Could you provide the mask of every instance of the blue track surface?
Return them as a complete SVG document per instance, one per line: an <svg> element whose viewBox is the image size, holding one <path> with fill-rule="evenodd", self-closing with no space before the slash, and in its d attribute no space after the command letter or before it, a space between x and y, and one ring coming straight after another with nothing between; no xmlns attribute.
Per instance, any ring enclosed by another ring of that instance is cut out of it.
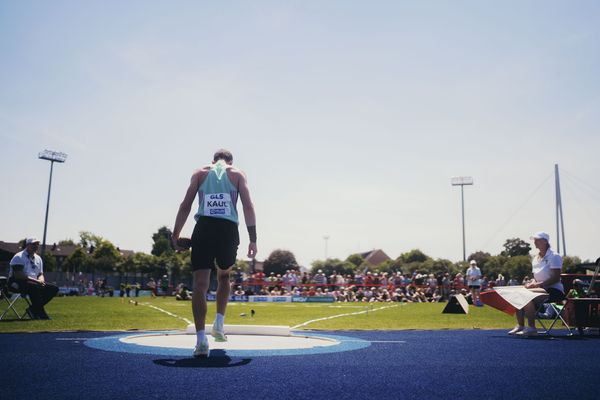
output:
<svg viewBox="0 0 600 400"><path fill-rule="evenodd" d="M600 391L597 384L600 339L596 337L518 339L507 336L505 331L426 331L322 332L329 335L341 335L347 339L370 342L370 346L335 353L262 356L238 356L212 351L210 359L202 360L179 356L107 351L85 345L87 341L123 333L76 332L29 334L0 334L3 367L0 374L3 398L10 399L168 399L336 399L531 399L600 399Z"/></svg>

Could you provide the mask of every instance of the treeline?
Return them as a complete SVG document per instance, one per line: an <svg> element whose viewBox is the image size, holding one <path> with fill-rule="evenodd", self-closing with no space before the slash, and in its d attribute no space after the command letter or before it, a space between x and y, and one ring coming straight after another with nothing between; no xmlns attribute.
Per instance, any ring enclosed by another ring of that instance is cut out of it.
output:
<svg viewBox="0 0 600 400"><path fill-rule="evenodd" d="M352 254L344 260L337 259L317 260L312 263L311 270L313 274L320 270L328 276L335 272L339 274L352 275L368 271L379 272L411 274L416 271L422 274L432 274L436 276L447 273L453 276L460 272L464 274L471 260L476 260L479 267L484 275L489 279L496 279L499 273L507 279L514 278L520 281L526 276L531 276L532 267L530 253L532 249L529 243L519 238L512 238L506 240L503 246L504 250L500 254L496 255L480 251L470 254L466 261L453 262L446 259L434 259L417 248L401 254L395 259L385 261L375 266L368 264L360 254ZM264 262L265 273L284 274L286 270L299 268L292 252L285 250L274 250ZM582 260L578 257L565 256L563 260L563 272L576 272L575 265L580 264Z"/></svg>
<svg viewBox="0 0 600 400"><path fill-rule="evenodd" d="M164 226L152 235L153 245L151 254L137 252L125 254L109 240L89 232L80 232L79 241L65 240L59 242L58 246L74 245L75 249L59 266L49 250L44 257L45 270L50 271L60 271L70 273L98 273L115 276L135 276L140 275L157 277L167 275L176 280L191 280L191 251L176 252L171 243L171 230ZM453 262L447 259L434 259L417 248L401 254L395 259L389 260L374 266L367 263L360 254L352 254L344 260L337 259L317 260L311 264L311 273L320 270L329 275L335 272L346 275L367 272L365 271L410 274L417 270L422 274L448 274L464 273L470 260L476 260L483 274L493 280L501 273L506 279L515 278L520 281L526 276L531 274L530 244L518 238L506 239L503 246L504 250L498 255L480 251L470 254L466 262ZM300 268L293 253L287 250L275 250L265 260L263 266L265 273L284 274L287 270ZM563 272L574 272L576 264L581 263L580 257L565 256L563 260ZM250 265L239 259L235 266L246 272L250 272Z"/></svg>
<svg viewBox="0 0 600 400"><path fill-rule="evenodd" d="M89 232L80 232L80 238L78 242L69 239L58 242L58 247L65 246L74 246L75 250L59 265L52 253L52 249L48 247L44 259L45 271L57 271L74 274L78 273L117 276L136 276L140 275L156 277L167 275L175 279L191 279L191 260L190 251L176 252L171 244L171 231L165 227L161 227L152 237L154 243L151 254L140 252L124 252L107 239Z"/></svg>

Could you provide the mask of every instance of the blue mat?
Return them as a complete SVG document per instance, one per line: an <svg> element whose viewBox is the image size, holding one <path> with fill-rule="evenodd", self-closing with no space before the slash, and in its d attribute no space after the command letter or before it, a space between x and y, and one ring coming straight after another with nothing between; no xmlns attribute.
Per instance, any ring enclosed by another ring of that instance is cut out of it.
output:
<svg viewBox="0 0 600 400"><path fill-rule="evenodd" d="M284 355L249 357L229 355L223 351L213 351L209 359L199 360L183 356L166 356L101 350L84 345L86 341L123 333L76 332L29 334L0 334L3 366L0 376L0 384L7 399L119 399L130 398L159 399L182 398L205 399L374 399L471 399L476 398L509 399L598 399L600 391L595 387L596 364L600 357L600 338L593 337L517 339L506 335L506 331L414 331L322 332L370 342L369 346L336 353Z"/></svg>

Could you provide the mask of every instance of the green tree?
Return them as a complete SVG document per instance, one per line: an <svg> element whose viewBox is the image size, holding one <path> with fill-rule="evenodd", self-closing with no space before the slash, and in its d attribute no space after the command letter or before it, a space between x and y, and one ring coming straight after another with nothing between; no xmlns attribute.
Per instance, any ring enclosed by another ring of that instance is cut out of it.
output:
<svg viewBox="0 0 600 400"><path fill-rule="evenodd" d="M482 274L489 278L494 277L501 273L507 278L511 276L508 271L506 265L509 257L504 255L499 255L495 256L491 256L486 260L485 264L485 268L481 268Z"/></svg>
<svg viewBox="0 0 600 400"><path fill-rule="evenodd" d="M511 239L507 239L503 246L506 249L500 253L502 255L510 257L519 256L528 256L531 250L531 247L529 243L521 239L517 238L513 238Z"/></svg>
<svg viewBox="0 0 600 400"><path fill-rule="evenodd" d="M430 257L423 253L421 250L417 249L413 249L408 252L404 253L399 256L399 261L400 261L404 264L413 263L417 262L418 263L422 263L430 259Z"/></svg>
<svg viewBox="0 0 600 400"><path fill-rule="evenodd" d="M47 252L42 256L42 258L44 271L50 272L51 271L56 271L57 265L56 259L55 258L51 253Z"/></svg>
<svg viewBox="0 0 600 400"><path fill-rule="evenodd" d="M235 265L233 269L235 270L239 269L244 272L247 273L251 273L251 261L240 260L236 260L236 261Z"/></svg>
<svg viewBox="0 0 600 400"><path fill-rule="evenodd" d="M525 276L532 277L532 266L530 257L527 255L521 255L517 256L509 257L506 262L504 272L505 277L514 278L521 282Z"/></svg>
<svg viewBox="0 0 600 400"><path fill-rule="evenodd" d="M313 275L319 270L322 270L326 276L330 276L334 272L345 275L354 275L355 271L357 267L353 263L348 261L344 261L337 259L328 259L324 261L318 260L312 263L311 271Z"/></svg>
<svg viewBox="0 0 600 400"><path fill-rule="evenodd" d="M583 263L582 262L580 258L576 256L564 256L563 259L563 267L562 271L566 273L575 273L579 272L578 268L576 268L576 265Z"/></svg>
<svg viewBox="0 0 600 400"><path fill-rule="evenodd" d="M449 260L445 259L430 260L430 264L431 262L428 272L433 274L437 277L438 275L442 275L446 273L453 275L461 271L456 264Z"/></svg>
<svg viewBox="0 0 600 400"><path fill-rule="evenodd" d="M174 252L171 240L172 236L172 231L164 225L157 232L152 235L153 243L154 241L153 247L151 253L156 256L160 256L166 253L170 254Z"/></svg>
<svg viewBox="0 0 600 400"><path fill-rule="evenodd" d="M135 277L137 272L136 269L136 265L133 254L132 256L122 257L122 261L121 261L119 270L121 277L125 276L125 282L129 283L132 282Z"/></svg>
<svg viewBox="0 0 600 400"><path fill-rule="evenodd" d="M381 272L394 273L401 271L402 271L402 264L396 260L387 260L382 262L376 266L376 269Z"/></svg>
<svg viewBox="0 0 600 400"><path fill-rule="evenodd" d="M143 275L146 274L151 274L155 263L155 257L145 253L137 252L133 254L134 269Z"/></svg>
<svg viewBox="0 0 600 400"><path fill-rule="evenodd" d="M74 273L77 272L82 272L87 271L88 261L89 257L87 252L83 247L77 246L74 252L67 257L64 264L66 268Z"/></svg>
<svg viewBox="0 0 600 400"><path fill-rule="evenodd" d="M80 237L80 243L79 243L82 247L87 248L93 247L94 249L100 246L100 244L104 242L106 240L99 236L87 231L81 231L80 233L79 231Z"/></svg>
<svg viewBox="0 0 600 400"><path fill-rule="evenodd" d="M349 256L348 256L346 260L347 262L351 262L353 264L357 267L361 266L364 263L365 259L359 254L353 254Z"/></svg>
<svg viewBox="0 0 600 400"><path fill-rule="evenodd" d="M117 272L123 257L113 244L107 240L103 240L95 249L95 250L91 255L91 263L94 270L98 270L107 273L113 273Z"/></svg>
<svg viewBox="0 0 600 400"><path fill-rule="evenodd" d="M286 270L297 270L299 267L295 257L293 253L289 251L285 250L278 249L273 251L264 262L263 267L265 275L268 275L272 272L276 274L285 274Z"/></svg>
<svg viewBox="0 0 600 400"><path fill-rule="evenodd" d="M481 251L477 251L477 252L471 254L467 259L467 261L475 260L476 261L479 268L483 271L485 267L486 263L491 256L490 253L485 252Z"/></svg>

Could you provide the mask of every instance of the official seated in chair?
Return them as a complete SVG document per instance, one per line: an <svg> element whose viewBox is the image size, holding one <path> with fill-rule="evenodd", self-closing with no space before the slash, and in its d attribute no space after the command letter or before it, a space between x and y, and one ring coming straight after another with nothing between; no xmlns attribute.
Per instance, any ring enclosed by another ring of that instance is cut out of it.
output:
<svg viewBox="0 0 600 400"><path fill-rule="evenodd" d="M36 254L40 244L39 240L32 238L26 240L26 248L22 251L17 253L10 262L9 283L11 290L19 292L28 296L31 302L31 307L27 309L27 312L32 319L50 319L43 307L58 293L58 287L51 284L46 283L44 278L42 258Z"/></svg>
<svg viewBox="0 0 600 400"><path fill-rule="evenodd" d="M541 296L530 302L521 310L517 310L516 315L518 325L507 333L514 335L527 337L537 335L537 330L535 324L536 309L542 302L561 302L564 298L564 290L560 276L562 268L562 257L550 248L549 235L545 232L538 232L531 237L535 246L540 252L532 259L532 265L533 279L523 285L528 289L537 292L547 294L547 296ZM528 327L525 327L525 318L527 318Z"/></svg>

